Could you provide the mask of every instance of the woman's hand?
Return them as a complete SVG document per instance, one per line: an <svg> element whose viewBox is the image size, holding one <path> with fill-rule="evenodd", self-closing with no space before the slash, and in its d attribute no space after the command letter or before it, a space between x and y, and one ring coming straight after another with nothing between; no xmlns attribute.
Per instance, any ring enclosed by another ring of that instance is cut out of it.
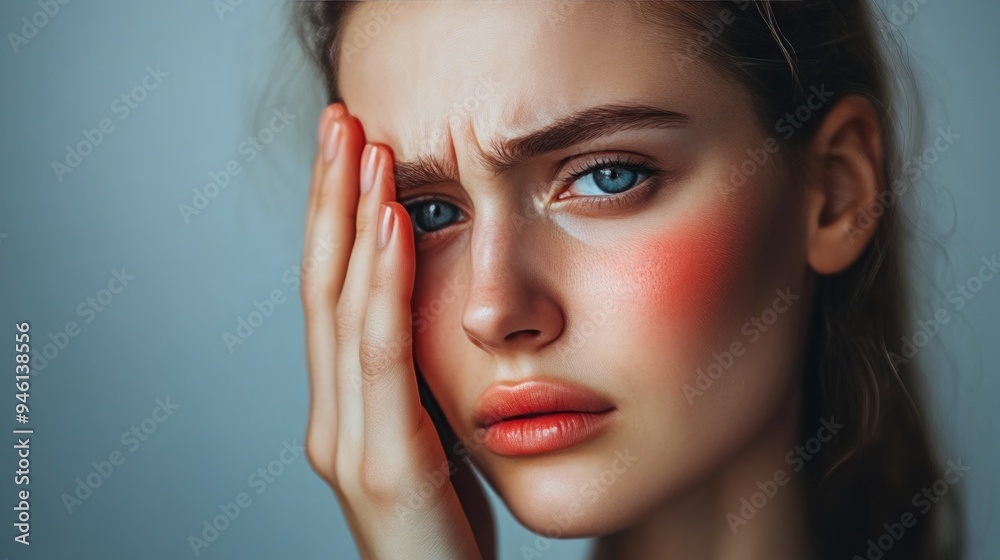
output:
<svg viewBox="0 0 1000 560"><path fill-rule="evenodd" d="M411 299L415 266L413 230L406 210L394 200L393 157L387 146L366 146L362 126L340 103L325 109L320 121L320 141L315 160L307 216L301 294L304 305L311 398L306 448L311 467L334 489L362 556L369 559L492 559L494 552L492 519L484 493L466 464L446 451L434 424L420 401L411 345Z"/></svg>

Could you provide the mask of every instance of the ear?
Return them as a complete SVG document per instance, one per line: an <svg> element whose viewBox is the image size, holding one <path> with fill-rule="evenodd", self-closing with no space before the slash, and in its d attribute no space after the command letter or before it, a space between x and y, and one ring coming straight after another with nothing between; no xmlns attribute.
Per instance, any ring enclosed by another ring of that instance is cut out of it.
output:
<svg viewBox="0 0 1000 560"><path fill-rule="evenodd" d="M809 153L810 181L808 199L808 263L819 274L834 274L846 269L859 258L873 237L884 209L875 207L879 202L878 195L884 187L882 125L877 112L871 102L861 96L851 95L840 100L827 114L810 144Z"/></svg>

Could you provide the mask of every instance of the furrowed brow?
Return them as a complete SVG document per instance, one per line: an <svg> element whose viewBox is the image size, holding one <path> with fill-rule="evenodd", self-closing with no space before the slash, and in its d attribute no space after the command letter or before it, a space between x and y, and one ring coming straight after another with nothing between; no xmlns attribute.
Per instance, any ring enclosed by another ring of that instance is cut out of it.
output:
<svg viewBox="0 0 1000 560"><path fill-rule="evenodd" d="M491 145L493 153L479 155L480 159L490 172L500 173L530 159L601 137L624 131L663 128L679 128L690 122L689 116L647 105L629 104L608 104L582 110L571 114L542 129L517 138L494 141ZM428 184L457 181L458 172L451 163L428 156L420 156L416 160L397 162L395 168L397 189L401 194Z"/></svg>

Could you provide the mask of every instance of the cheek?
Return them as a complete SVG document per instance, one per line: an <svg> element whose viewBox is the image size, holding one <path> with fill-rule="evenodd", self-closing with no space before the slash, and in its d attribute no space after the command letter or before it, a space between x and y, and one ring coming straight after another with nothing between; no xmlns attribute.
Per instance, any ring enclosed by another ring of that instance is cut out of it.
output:
<svg viewBox="0 0 1000 560"><path fill-rule="evenodd" d="M458 404L468 400L468 388L461 385L460 381L470 377L459 373L465 371L476 371L469 359L477 349L467 339L461 327L462 308L467 295L468 280L451 267L433 263L432 268L418 269L411 304L414 360L442 409L446 414L458 410ZM448 418L454 422L457 418Z"/></svg>
<svg viewBox="0 0 1000 560"><path fill-rule="evenodd" d="M733 296L740 281L746 274L744 263L747 247L741 245L740 237L745 240L747 236L731 236L716 220L699 220L651 239L636 249L638 262L648 263L629 278L632 290L646 293L648 305L643 314L648 319L659 317L673 317L680 327L706 326L726 310L726 299ZM731 231L738 228L728 224Z"/></svg>
<svg viewBox="0 0 1000 560"><path fill-rule="evenodd" d="M770 375L777 372L764 357L784 353L778 339L787 339L788 332L763 338L761 343L748 338L745 328L751 318L759 316L775 299L775 290L790 288L799 293L802 262L795 198L791 196L765 196L765 185L758 185L726 200L716 199L688 209L683 220L669 219L623 238L615 249L598 252L579 272L592 279L587 292L615 300L611 321L603 327L604 336L592 338L594 352L627 357L628 367L622 374L627 395L660 394L657 410L666 411L663 397L676 401L678 413L690 411L683 389L686 384L693 385L699 372L706 369L718 359L752 375ZM785 317L771 335L793 326L796 322ZM726 352L738 353L747 349L738 360L728 361ZM606 282L603 290L596 289L601 278Z"/></svg>
<svg viewBox="0 0 1000 560"><path fill-rule="evenodd" d="M738 319L751 309L768 263L764 262L762 238L766 236L761 220L726 209L711 216L702 216L648 236L627 252L624 259L615 259L607 265L616 269L623 291L630 295L622 301L628 309L628 315L652 335L660 338L666 336L677 343L677 348L703 349L721 337L733 337L738 326Z"/></svg>

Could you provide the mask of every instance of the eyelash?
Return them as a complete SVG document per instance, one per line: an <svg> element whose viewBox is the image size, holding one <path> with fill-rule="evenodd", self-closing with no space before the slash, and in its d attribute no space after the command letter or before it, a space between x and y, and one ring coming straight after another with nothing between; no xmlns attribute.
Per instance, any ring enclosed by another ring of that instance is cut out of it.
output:
<svg viewBox="0 0 1000 560"><path fill-rule="evenodd" d="M578 205L582 204L591 209L602 210L612 207L620 210L628 207L647 194L648 190L655 187L663 171L620 155L616 154L608 156L600 156L596 159L568 173L567 179L563 179L564 189L568 189L578 180L602 169L609 168L616 168L628 170L646 175L645 179L623 193L600 196L573 196L568 199L567 204Z"/></svg>
<svg viewBox="0 0 1000 560"><path fill-rule="evenodd" d="M649 166L618 154L609 156L601 156L567 173L566 178L561 181L564 185L561 190L568 189L578 180L601 169L612 167L640 173L646 175L644 179L627 191L618 194L579 196L569 197L568 201L560 198L565 204L582 205L590 210L605 210L611 207L618 209L627 208L646 195L649 190L655 188L664 171ZM422 203L435 202L444 202L456 207L464 220L465 216L460 207L450 200L439 196L418 198L400 202L407 209ZM447 233L451 225L438 230L419 234L418 239L430 240ZM459 221L451 226L463 223Z"/></svg>
<svg viewBox="0 0 1000 560"><path fill-rule="evenodd" d="M466 218L465 212L461 208L461 207L449 198L438 195L439 196L429 196L400 201L398 202L406 209L408 213L411 213L411 208L423 203L442 202L455 207L461 216L461 220L455 223L435 231L415 234L415 241L418 242L431 240L436 238L441 235L446 235L451 227L463 223ZM413 219L411 214L411 220Z"/></svg>

